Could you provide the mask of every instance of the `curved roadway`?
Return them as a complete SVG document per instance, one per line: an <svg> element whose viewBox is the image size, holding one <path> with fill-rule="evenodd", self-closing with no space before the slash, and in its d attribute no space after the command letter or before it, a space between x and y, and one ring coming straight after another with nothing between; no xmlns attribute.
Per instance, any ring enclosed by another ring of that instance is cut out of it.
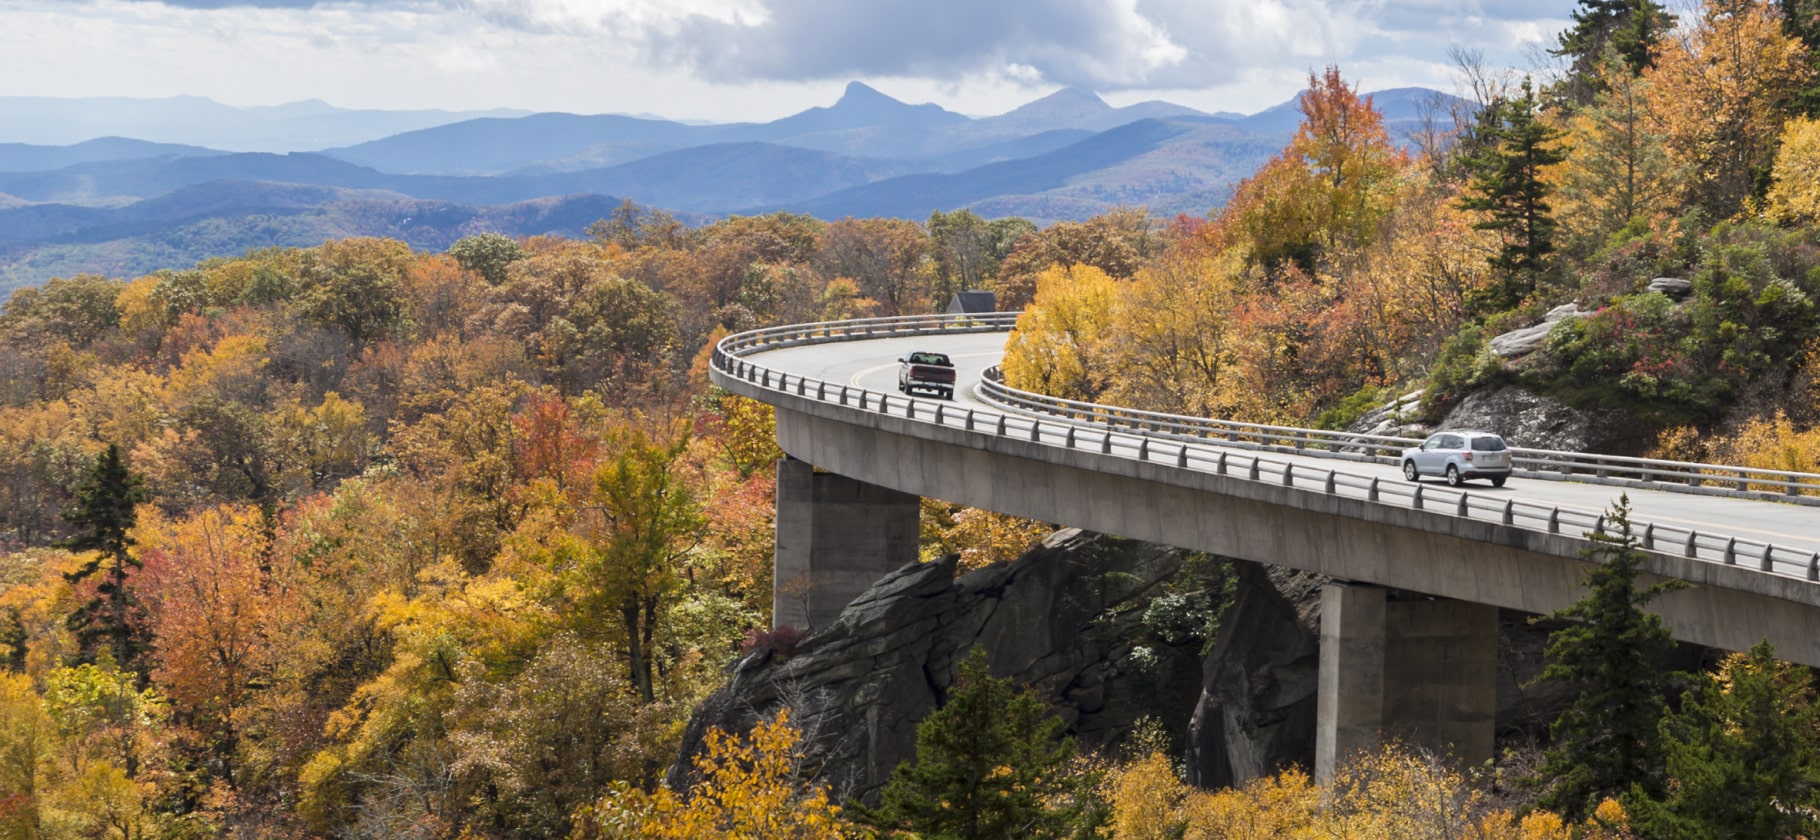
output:
<svg viewBox="0 0 1820 840"><path fill-rule="evenodd" d="M1807 552L1820 551L1820 517L1813 508L1767 501L1708 496L1638 488L1623 490L1609 486L1563 480L1526 479L1517 475L1501 490L1485 482L1469 482L1466 488L1482 496L1507 498L1596 515L1604 512L1622 493L1629 493L1634 519L1690 528L1705 533L1757 540ZM1002 406L980 400L974 391L984 371L1002 359L1006 333L976 333L858 340L769 350L751 358L776 371L896 395L897 358L914 349L948 353L957 367L956 405L1000 411ZM1271 458L1364 477L1403 482L1399 468L1389 465L1273 452ZM927 399L930 406L942 401Z"/></svg>

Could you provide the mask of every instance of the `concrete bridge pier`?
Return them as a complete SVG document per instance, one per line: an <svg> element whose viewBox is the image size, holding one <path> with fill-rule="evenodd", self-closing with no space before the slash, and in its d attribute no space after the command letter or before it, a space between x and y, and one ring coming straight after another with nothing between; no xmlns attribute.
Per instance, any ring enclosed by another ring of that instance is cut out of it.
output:
<svg viewBox="0 0 1820 840"><path fill-rule="evenodd" d="M1496 700L1498 612L1497 606L1397 592L1373 585L1335 582L1323 588L1317 712L1315 778L1322 785L1332 781L1336 770L1357 752L1372 750L1390 738L1453 757L1464 764L1479 764L1493 757Z"/></svg>
<svg viewBox="0 0 1820 840"><path fill-rule="evenodd" d="M848 603L886 574L918 558L920 497L827 472L817 473L809 463L788 457L777 462L773 627L791 626L804 631L832 623Z"/></svg>

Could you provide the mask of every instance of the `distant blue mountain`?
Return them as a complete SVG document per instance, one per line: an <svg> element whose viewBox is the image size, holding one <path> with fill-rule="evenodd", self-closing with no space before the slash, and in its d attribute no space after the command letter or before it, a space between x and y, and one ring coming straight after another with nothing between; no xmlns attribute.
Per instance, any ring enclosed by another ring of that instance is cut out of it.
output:
<svg viewBox="0 0 1820 840"><path fill-rule="evenodd" d="M121 199L156 197L175 190L216 181L238 180L388 192L413 198L483 205L511 203L551 196L589 193L622 195L643 203L698 212L723 212L757 204L792 203L906 171L903 166L772 144L742 143L691 148L613 167L579 172L495 177L391 174L317 154L243 154L82 164L48 172L0 174L0 193L37 203L112 204Z"/></svg>
<svg viewBox="0 0 1820 840"><path fill-rule="evenodd" d="M1204 214L1222 205L1235 185L1282 147L1282 137L1265 137L1245 132L1209 116L1139 120L1037 156L994 163L951 174L917 174L881 180L830 194L788 209L824 218L883 215L911 219L926 218L931 211L969 208L988 216L1021 215L1041 223L1092 216L1120 206L1148 207L1154 212Z"/></svg>
<svg viewBox="0 0 1820 840"><path fill-rule="evenodd" d="M1225 204L1237 184L1282 148L1302 118L1295 100L1250 116L1211 115L1159 101L1114 108L1091 92L1068 88L996 117L972 119L929 105L909 105L855 83L834 104L763 124L691 125L636 116L549 114L471 119L423 126L321 153L227 153L200 147L110 138L61 147L0 145L0 184L0 284L34 282L72 270L128 273L271 244L313 244L331 236L382 235L431 249L481 229L507 233L580 232L625 198L697 221L724 214L790 210L825 218L887 216L921 220L934 210L971 209L985 217L1023 216L1039 223L1086 218L1116 207L1143 207L1158 215L1204 215ZM1400 89L1372 94L1395 142L1451 116L1453 103L1428 90ZM260 112L266 126L348 114L307 101ZM188 98L156 113L207 116L226 106ZM0 119L21 100L0 98Z"/></svg>
<svg viewBox="0 0 1820 840"><path fill-rule="evenodd" d="M969 122L969 118L932 104L908 105L857 81L849 83L840 99L831 107L815 107L785 118L764 124L715 126L710 130L742 135L747 139L775 141L799 136L868 128L921 131Z"/></svg>
<svg viewBox="0 0 1820 840"><path fill-rule="evenodd" d="M227 153L197 146L156 143L118 137L103 137L68 146L50 146L0 142L0 172L29 172L53 170L84 163L125 160L136 160L172 156L213 156Z"/></svg>
<svg viewBox="0 0 1820 840"><path fill-rule="evenodd" d="M51 277L93 273L117 277L137 277L159 269L192 265L209 257L241 254L252 248L314 246L328 239L356 236L391 237L421 250L441 251L469 233L492 231L516 237L554 235L581 238L589 224L607 216L620 202L617 198L599 195L556 197L492 207L479 207L328 188L222 181L188 188L132 206L108 209L46 205L0 210L0 299L8 298L14 288L43 282ZM684 213L684 222L698 224L705 219ZM18 237L28 232L31 242Z"/></svg>
<svg viewBox="0 0 1820 840"><path fill-rule="evenodd" d="M1035 194L1064 186L1068 180L1149 151L1185 130L1182 125L1159 120L1144 120L1096 135L1058 150L1028 158L993 164L953 174L917 174L893 178L833 193L790 209L827 218L847 216L893 216L909 218L926 218L932 210L955 210L978 200L1004 194Z"/></svg>
<svg viewBox="0 0 1820 840"><path fill-rule="evenodd" d="M332 157L387 172L406 174L501 174L530 167L559 170L599 168L681 149L717 144L776 143L852 155L883 157L899 157L902 136L920 137L932 131L969 122L967 117L930 105L907 105L855 81L833 106L813 108L772 122L699 125L615 116L584 116L554 113L511 119L472 120L408 133L325 152Z"/></svg>
<svg viewBox="0 0 1820 840"><path fill-rule="evenodd" d="M181 96L158 99L110 97L76 98L0 97L0 141L45 145L66 145L103 137L129 137L152 142L202 146L235 151L287 152L345 146L408 131L481 117L523 116L527 111L511 109L454 112L438 110L391 111L342 109L314 100L271 106L236 108L203 97Z"/></svg>
<svg viewBox="0 0 1820 840"><path fill-rule="evenodd" d="M624 162L688 146L705 144L706 128L667 121L609 115L583 116L561 113L545 113L516 118L484 118L406 132L348 147L327 150L326 156L383 171L404 174L446 173L455 174L496 174L538 162L570 158L601 148L605 156L593 166Z"/></svg>

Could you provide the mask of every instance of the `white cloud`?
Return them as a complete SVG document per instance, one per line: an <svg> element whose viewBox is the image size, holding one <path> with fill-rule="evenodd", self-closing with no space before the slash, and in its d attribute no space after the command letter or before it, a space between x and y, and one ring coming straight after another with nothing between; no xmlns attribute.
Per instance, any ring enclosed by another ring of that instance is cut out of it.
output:
<svg viewBox="0 0 1820 840"><path fill-rule="evenodd" d="M1566 21L1572 0L1355 0L861 0L331 0L186 0L0 0L0 95L133 96L205 95L234 104L269 104L315 97L346 107L526 108L586 112L653 112L681 118L767 120L833 99L847 80L861 79L907 101L932 101L973 114L998 113L1066 84L1094 88L1115 102L1164 97L1203 109L1254 110L1292 97L1311 71L1334 63L1366 89L1433 83L1445 75L1446 49L1451 42L1483 49L1489 63L1520 64L1524 45L1548 44Z"/></svg>

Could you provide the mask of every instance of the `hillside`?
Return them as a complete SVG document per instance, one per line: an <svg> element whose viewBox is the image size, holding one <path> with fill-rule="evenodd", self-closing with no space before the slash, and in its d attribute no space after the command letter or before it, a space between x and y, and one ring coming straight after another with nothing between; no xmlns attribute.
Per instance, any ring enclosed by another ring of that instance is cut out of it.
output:
<svg viewBox="0 0 1820 840"><path fill-rule="evenodd" d="M273 247L302 248L346 237L388 237L423 251L442 251L470 232L495 231L518 237L541 235L581 237L588 225L609 215L619 200L602 194L551 198L487 207L410 199L393 194L332 188L229 181L221 181L185 188L156 199L112 209L41 205L0 210L0 252L0 300L19 288L42 283L46 278L93 274L131 278L176 265L191 265L209 258Z"/></svg>
<svg viewBox="0 0 1820 840"><path fill-rule="evenodd" d="M920 174L891 178L833 193L791 208L825 218L875 214L920 220L932 209L989 208L988 215L1024 216L1042 224L1061 219L1082 219L1121 206L1147 206L1165 213L1190 204L1197 215L1218 204L1199 202L1222 195L1281 147L1281 138L1259 138L1206 118L1143 119L1051 152L988 165L952 174Z"/></svg>
<svg viewBox="0 0 1820 840"><path fill-rule="evenodd" d="M103 137L67 146L52 146L17 143L0 143L0 172L14 173L54 170L87 163L180 156L206 156L227 154L221 151L188 145L150 142L119 137Z"/></svg>

